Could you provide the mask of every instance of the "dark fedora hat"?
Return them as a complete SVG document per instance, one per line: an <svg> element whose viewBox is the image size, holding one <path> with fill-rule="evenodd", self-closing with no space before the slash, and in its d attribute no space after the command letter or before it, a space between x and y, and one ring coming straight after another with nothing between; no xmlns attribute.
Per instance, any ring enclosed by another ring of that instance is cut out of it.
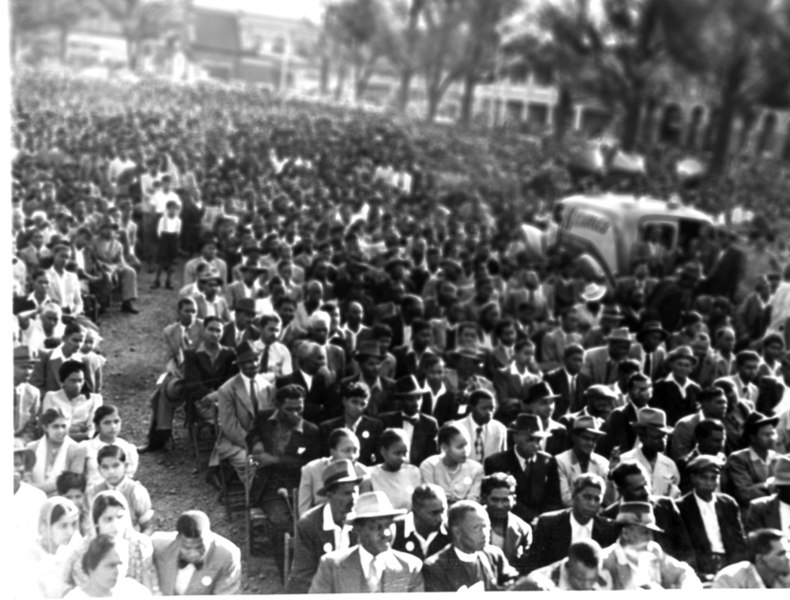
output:
<svg viewBox="0 0 790 600"><path fill-rule="evenodd" d="M664 341L669 338L669 332L663 328L661 322L657 320L652 320L650 321L645 321L636 335L637 341L641 341L645 336L651 333L660 333Z"/></svg>
<svg viewBox="0 0 790 600"><path fill-rule="evenodd" d="M255 315L256 311L256 304L254 298L240 298L235 305L234 310L238 312L244 312L251 315Z"/></svg>
<svg viewBox="0 0 790 600"><path fill-rule="evenodd" d="M392 389L394 395L406 396L415 395L421 395L429 390L425 386L421 385L414 375L409 375L401 378L396 381Z"/></svg>
<svg viewBox="0 0 790 600"><path fill-rule="evenodd" d="M555 394L548 383L544 381L540 381L530 387L527 393L525 401L526 404L530 404L537 401L545 399L555 399L560 397L560 394Z"/></svg>
<svg viewBox="0 0 790 600"><path fill-rule="evenodd" d="M685 359L691 361L696 366L699 361L690 346L686 345L682 345L674 349L667 355L666 360L669 364L679 359Z"/></svg>
<svg viewBox="0 0 790 600"><path fill-rule="evenodd" d="M260 357L260 352L247 341L245 340L238 345L236 349L236 357L237 363L252 358L256 358Z"/></svg>
<svg viewBox="0 0 790 600"><path fill-rule="evenodd" d="M756 411L750 414L745 420L743 428L743 434L748 441L749 436L758 431L762 427L768 425L776 426L779 421L779 417L769 417Z"/></svg>
<svg viewBox="0 0 790 600"><path fill-rule="evenodd" d="M508 429L515 433L527 432L532 437L546 438L550 436L543 428L542 422L538 416L532 414L520 413Z"/></svg>
<svg viewBox="0 0 790 600"><path fill-rule="evenodd" d="M322 474L322 486L317 493L319 495L326 495L327 490L335 485L342 483L359 483L364 479L357 474L354 464L351 460L345 459L341 459L329 463L325 468Z"/></svg>
<svg viewBox="0 0 790 600"><path fill-rule="evenodd" d="M368 357L375 357L382 360L384 356L379 343L373 340L358 341L357 347L354 353L354 357L358 360Z"/></svg>
<svg viewBox="0 0 790 600"><path fill-rule="evenodd" d="M162 384L161 392L166 402L172 405L178 406L184 399L184 393L186 386L185 381L180 378L172 376L168 376Z"/></svg>

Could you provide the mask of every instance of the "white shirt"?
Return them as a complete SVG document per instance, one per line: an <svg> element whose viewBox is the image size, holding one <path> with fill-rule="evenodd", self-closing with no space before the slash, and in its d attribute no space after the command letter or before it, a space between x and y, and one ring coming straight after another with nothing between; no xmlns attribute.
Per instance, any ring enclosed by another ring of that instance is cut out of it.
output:
<svg viewBox="0 0 790 600"><path fill-rule="evenodd" d="M590 519L587 524L581 525L575 518L571 511L570 517L571 533L572 533L571 542L575 542L581 539L591 539L592 535L593 519Z"/></svg>
<svg viewBox="0 0 790 600"><path fill-rule="evenodd" d="M41 508L47 499L46 494L38 488L25 482L20 482L20 486L16 493L12 495L10 502L10 529L11 539L21 542L34 542L39 535L38 524Z"/></svg>
<svg viewBox="0 0 790 600"><path fill-rule="evenodd" d="M427 538L423 538L416 529L414 523L414 516L413 512L409 512L404 519L404 537L408 537L413 533L420 545L423 556L427 556L428 550L432 542L437 536L439 532L446 533L446 529L444 524L441 525L439 529L431 532Z"/></svg>
<svg viewBox="0 0 790 600"><path fill-rule="evenodd" d="M313 376L306 373L300 369L301 374L304 379L307 386L307 390L305 391L309 392L312 386Z"/></svg>
<svg viewBox="0 0 790 600"><path fill-rule="evenodd" d="M178 570L174 587L175 595L183 595L187 589L195 570L195 565L191 563L183 568Z"/></svg>
<svg viewBox="0 0 790 600"><path fill-rule="evenodd" d="M371 563L376 562L378 569L378 574L379 582L381 582L383 574L385 570L387 556L388 552L382 552L375 556L368 552L360 543L359 548L360 561L363 574L367 581L370 575Z"/></svg>
<svg viewBox="0 0 790 600"><path fill-rule="evenodd" d="M692 382L690 378L687 378L684 384L679 383L674 377L675 376L671 373L666 377L666 381L670 381L674 383L680 390L682 396L685 400L687 393L687 389Z"/></svg>
<svg viewBox="0 0 790 600"><path fill-rule="evenodd" d="M725 550L722 537L719 523L715 508L715 499L713 498L709 501L705 501L694 492L694 497L700 512L705 530L713 553L725 554Z"/></svg>
<svg viewBox="0 0 790 600"><path fill-rule="evenodd" d="M470 563L474 563L477 558L477 552L473 553L467 553L462 551L456 546L453 547L458 557L461 562Z"/></svg>
<svg viewBox="0 0 790 600"><path fill-rule="evenodd" d="M402 412L402 416L404 417L402 430L406 433L405 434L407 448L410 449L413 437L414 429L414 425L408 420L409 416Z"/></svg>
<svg viewBox="0 0 790 600"><path fill-rule="evenodd" d="M166 204L170 201L176 202L180 209L181 203L179 196L172 190L166 192L160 189L155 192L151 198L151 203L154 209L157 214L164 214L166 211Z"/></svg>
<svg viewBox="0 0 790 600"><path fill-rule="evenodd" d="M349 535L351 528L350 526L345 524L341 527L339 527L335 524L333 519L330 505L327 502L324 506L323 515L323 531L332 531L334 536L334 550L346 549L350 548L350 540ZM328 552L333 550L325 547L323 551Z"/></svg>
<svg viewBox="0 0 790 600"><path fill-rule="evenodd" d="M790 504L785 503L780 501L779 504L781 530L786 538L790 533Z"/></svg>

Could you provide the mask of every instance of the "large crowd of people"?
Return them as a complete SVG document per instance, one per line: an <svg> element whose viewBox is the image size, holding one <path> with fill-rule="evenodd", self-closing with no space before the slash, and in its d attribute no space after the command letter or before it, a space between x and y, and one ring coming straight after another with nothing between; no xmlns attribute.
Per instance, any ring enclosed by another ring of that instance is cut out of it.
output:
<svg viewBox="0 0 790 600"><path fill-rule="evenodd" d="M288 593L790 587L790 258L765 222L744 233L716 225L682 259L647 240L642 253L613 281L592 278L564 248L550 242L543 257L524 252L517 227L528 218L550 233L562 217L552 204L574 185L595 190L602 182L545 178L560 168L534 149L523 160L544 163L539 175L492 142L490 163L482 165L460 134L414 128L381 115L271 98L256 89L156 82L112 83L27 71L14 78L13 185L14 495L10 522L15 545L13 588L20 596L54 598L239 593L243 555L234 543L215 533L200 507L184 506L174 532L155 531L157 499L136 476L141 453L163 452L171 442L175 412L182 409L195 436L214 436L205 484L223 488L233 479L247 491L251 536L264 536ZM119 309L131 319L146 319L137 300L143 272L178 316L149 347L168 358L151 396L148 440L139 448L122 437L123 408L105 403L101 323ZM516 198L490 184L503 172L518 182Z"/></svg>

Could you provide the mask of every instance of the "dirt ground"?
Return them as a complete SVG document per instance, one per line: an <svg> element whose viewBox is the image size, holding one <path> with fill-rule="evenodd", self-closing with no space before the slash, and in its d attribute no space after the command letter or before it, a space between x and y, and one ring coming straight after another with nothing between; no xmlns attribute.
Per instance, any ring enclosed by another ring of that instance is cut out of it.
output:
<svg viewBox="0 0 790 600"><path fill-rule="evenodd" d="M150 399L157 379L164 370L165 356L162 329L175 320L177 292L163 289L149 290L154 276L143 269L138 275L139 315L133 316L119 312L119 302L114 302L112 307L101 319L100 328L103 341L99 349L107 358L104 370L104 401L118 406L123 420L121 436L138 446L145 443L150 417ZM237 511L229 523L215 489L205 482L206 468L196 462L183 422L183 413L179 412L174 420L175 449L165 452L141 455L137 477L148 489L156 510L156 530L174 530L176 521L181 512L188 509L201 509L209 515L213 530L234 542L242 549L243 567L242 594L282 593L283 588L272 556L252 557L248 562L244 560L245 537L244 515ZM179 263L173 285L180 288L183 265Z"/></svg>

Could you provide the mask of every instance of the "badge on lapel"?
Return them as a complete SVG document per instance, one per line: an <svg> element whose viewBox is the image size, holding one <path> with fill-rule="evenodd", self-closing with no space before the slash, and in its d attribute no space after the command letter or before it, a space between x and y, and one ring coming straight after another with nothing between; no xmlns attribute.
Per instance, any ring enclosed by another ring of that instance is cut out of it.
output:
<svg viewBox="0 0 790 600"><path fill-rule="evenodd" d="M361 437L364 439L368 439L370 436L370 432L366 430L361 433Z"/></svg>
<svg viewBox="0 0 790 600"><path fill-rule="evenodd" d="M327 553L332 551L333 550L333 546L330 542L326 542L323 546L323 549L324 553Z"/></svg>
<svg viewBox="0 0 790 600"><path fill-rule="evenodd" d="M211 577L207 575L201 578L201 583L204 587L208 587L212 585L213 581L212 577Z"/></svg>

